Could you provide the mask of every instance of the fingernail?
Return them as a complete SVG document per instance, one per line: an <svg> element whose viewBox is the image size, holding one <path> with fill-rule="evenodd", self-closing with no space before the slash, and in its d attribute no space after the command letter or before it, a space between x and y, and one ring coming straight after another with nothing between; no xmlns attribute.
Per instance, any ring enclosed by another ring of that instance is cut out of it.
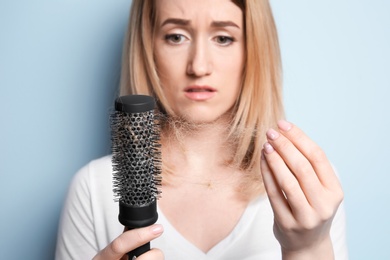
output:
<svg viewBox="0 0 390 260"><path fill-rule="evenodd" d="M261 160L265 160L264 149L262 149L261 152Z"/></svg>
<svg viewBox="0 0 390 260"><path fill-rule="evenodd" d="M269 154L273 152L274 150L274 149L271 144L267 143L264 144L264 149L267 154Z"/></svg>
<svg viewBox="0 0 390 260"><path fill-rule="evenodd" d="M279 129L280 129L287 132L288 131L292 128L292 124L284 120L280 120L279 122L278 120L278 125Z"/></svg>
<svg viewBox="0 0 390 260"><path fill-rule="evenodd" d="M162 233L163 231L163 226L159 224L156 224L152 226L150 230L152 234L157 235Z"/></svg>
<svg viewBox="0 0 390 260"><path fill-rule="evenodd" d="M266 133L267 137L271 140L274 140L278 138L279 137L279 133L273 129L269 129Z"/></svg>

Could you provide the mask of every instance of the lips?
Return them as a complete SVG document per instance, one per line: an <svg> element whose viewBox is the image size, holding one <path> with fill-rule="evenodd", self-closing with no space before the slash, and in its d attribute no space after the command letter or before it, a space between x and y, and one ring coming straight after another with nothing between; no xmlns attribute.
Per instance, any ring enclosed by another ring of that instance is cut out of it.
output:
<svg viewBox="0 0 390 260"><path fill-rule="evenodd" d="M190 86L186 87L184 91L187 92L213 92L217 91L213 88L208 86Z"/></svg>
<svg viewBox="0 0 390 260"><path fill-rule="evenodd" d="M214 92L212 90L208 89L202 89L198 88L196 89L190 89L186 91L189 92L205 92L203 91L210 92Z"/></svg>
<svg viewBox="0 0 390 260"><path fill-rule="evenodd" d="M185 95L187 98L193 101L205 101L214 97L217 92L216 89L213 88L209 86L189 86L184 89Z"/></svg>

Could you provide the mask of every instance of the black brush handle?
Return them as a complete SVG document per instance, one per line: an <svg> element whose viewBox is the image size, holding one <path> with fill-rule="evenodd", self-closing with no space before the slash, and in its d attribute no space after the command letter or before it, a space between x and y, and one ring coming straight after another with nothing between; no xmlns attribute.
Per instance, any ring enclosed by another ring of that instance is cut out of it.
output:
<svg viewBox="0 0 390 260"><path fill-rule="evenodd" d="M157 208L157 204L155 200L154 202L148 205L140 206L135 206L127 205L121 202L119 204L119 216L118 216L120 223L127 227L129 230L137 228L145 227L153 224L157 221L158 217ZM150 242L149 242L131 251L127 254L129 260L131 260L135 257L137 257L146 252L150 250Z"/></svg>

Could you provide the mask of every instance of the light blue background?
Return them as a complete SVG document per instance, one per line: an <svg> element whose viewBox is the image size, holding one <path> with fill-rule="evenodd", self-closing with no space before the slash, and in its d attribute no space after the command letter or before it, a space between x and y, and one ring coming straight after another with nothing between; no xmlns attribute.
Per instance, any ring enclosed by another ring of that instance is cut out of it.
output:
<svg viewBox="0 0 390 260"><path fill-rule="evenodd" d="M121 0L69 1L35 0L6 1L0 0L0 92L1 125L0 133L0 259L52 259L54 250L59 215L69 182L75 172L88 161L110 152L108 116L115 96L119 78L121 47L130 1ZM390 259L388 247L390 231L389 151L390 107L390 2L383 0L366 0L290 1L272 0L280 36L284 66L285 98L288 119L299 125L324 148L337 168L345 190L345 200L348 217L348 238L351 259Z"/></svg>

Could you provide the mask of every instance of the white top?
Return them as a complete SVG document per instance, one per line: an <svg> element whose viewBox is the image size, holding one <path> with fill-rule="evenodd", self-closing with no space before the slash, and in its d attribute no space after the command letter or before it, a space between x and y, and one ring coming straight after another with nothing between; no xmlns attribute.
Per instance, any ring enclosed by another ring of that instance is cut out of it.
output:
<svg viewBox="0 0 390 260"><path fill-rule="evenodd" d="M91 162L80 170L75 176L70 187L61 218L56 251L56 259L91 259L96 253L104 248L115 238L123 232L123 227L118 220L119 205L113 201L114 196L112 190L112 172L111 157L107 156ZM151 246L162 250L167 260L185 259L208 260L239 260L281 259L280 246L273 233L273 213L268 200L266 196L261 196L249 204L232 232L205 254L187 240L171 225L162 212L158 209L159 218L157 222L164 226L164 232L162 236L151 242ZM337 260L348 259L345 229L345 212L342 204L335 217L331 230L331 237L333 242L335 255Z"/></svg>

